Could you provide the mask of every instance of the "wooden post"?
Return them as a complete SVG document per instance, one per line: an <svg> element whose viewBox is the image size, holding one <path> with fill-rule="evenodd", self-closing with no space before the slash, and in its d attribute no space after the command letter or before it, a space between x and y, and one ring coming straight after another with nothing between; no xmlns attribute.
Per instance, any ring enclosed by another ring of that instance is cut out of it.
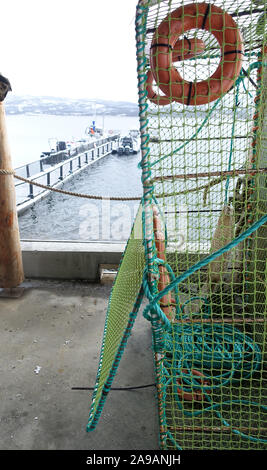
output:
<svg viewBox="0 0 267 470"><path fill-rule="evenodd" d="M16 203L14 179L12 172L12 167L11 156L8 144L4 106L3 102L7 94L11 89L9 82L6 78L0 75L0 288L11 288L16 287L23 282L24 278L22 259Z"/></svg>

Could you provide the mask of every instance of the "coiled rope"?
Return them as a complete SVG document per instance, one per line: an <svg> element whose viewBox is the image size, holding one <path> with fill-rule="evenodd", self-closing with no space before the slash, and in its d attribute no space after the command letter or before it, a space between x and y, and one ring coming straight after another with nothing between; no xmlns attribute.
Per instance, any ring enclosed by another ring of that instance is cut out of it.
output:
<svg viewBox="0 0 267 470"><path fill-rule="evenodd" d="M228 405L237 404L246 404L267 411L267 407L247 400L226 400L219 403L213 402L209 392L213 390L224 387L231 383L249 378L260 366L262 357L260 349L257 344L253 342L251 338L230 325L210 325L198 323L173 326L173 335L166 334L166 360L164 360L165 392L164 400L166 400L168 386L172 386L177 405L184 415L190 417L196 417L213 410L224 426L231 426L217 408ZM207 401L209 406L203 406L201 410L189 410L184 406L183 393L190 393L194 395L194 391L200 393L202 404ZM258 438L242 432L235 428L231 428L232 432L252 441L267 443L266 439ZM200 371L203 377L201 381L194 373L195 369Z"/></svg>
<svg viewBox="0 0 267 470"><path fill-rule="evenodd" d="M155 321L149 312L157 315L159 325L163 330L163 337L153 345L156 352L166 352L162 370L163 386L163 394L162 399L164 404L166 400L168 387L172 385L177 405L184 415L190 417L196 417L208 411L214 411L224 426L231 428L218 408L224 406L230 406L234 404L244 404L257 407L267 412L267 407L249 400L228 400L218 403L213 403L209 394L211 390L225 386L231 382L251 377L253 373L259 369L262 358L260 348L251 338L230 325L222 324L210 325L199 320L199 322L193 322L182 313L184 306L180 307L178 288L179 284L195 272L205 266L249 237L260 227L267 222L267 214L225 246L200 261L176 278L168 264L156 258L156 263L165 265L171 277L171 281L168 286L155 296L152 295L148 281L144 276L144 285L145 293L149 300L149 304L145 308L143 314L148 321ZM201 390L202 396L210 405L195 411L188 411L185 407L180 393L192 393L196 390ZM170 291L174 291L176 308L176 318L175 323L171 323L162 310L159 303L160 299ZM231 427L233 433L251 441L266 443L267 439L251 436ZM206 313L202 314L202 319L211 318L208 304L206 302ZM177 448L181 449L169 430L167 435ZM196 368L204 376L202 381L193 373Z"/></svg>

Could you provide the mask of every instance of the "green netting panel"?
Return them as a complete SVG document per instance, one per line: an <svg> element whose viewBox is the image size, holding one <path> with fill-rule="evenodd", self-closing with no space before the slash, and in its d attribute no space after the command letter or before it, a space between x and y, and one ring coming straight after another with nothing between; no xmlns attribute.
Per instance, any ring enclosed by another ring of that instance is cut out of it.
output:
<svg viewBox="0 0 267 470"><path fill-rule="evenodd" d="M132 230L131 235L127 244L110 297L106 316L106 320L99 366L87 429L89 431L93 430L96 426L116 372L128 338L131 332L143 295L142 282L145 263L143 242L142 237L142 225L141 208L139 208Z"/></svg>
<svg viewBox="0 0 267 470"><path fill-rule="evenodd" d="M144 190L143 205L145 251L147 272L144 285L149 301L143 315L151 322L154 342L160 428L160 444L162 448L199 449L264 449L267 443L266 422L267 401L266 392L266 314L267 156L267 6L264 1L224 0L208 3L189 0L140 0L137 5L136 22L136 35L140 123L142 150L141 166Z"/></svg>

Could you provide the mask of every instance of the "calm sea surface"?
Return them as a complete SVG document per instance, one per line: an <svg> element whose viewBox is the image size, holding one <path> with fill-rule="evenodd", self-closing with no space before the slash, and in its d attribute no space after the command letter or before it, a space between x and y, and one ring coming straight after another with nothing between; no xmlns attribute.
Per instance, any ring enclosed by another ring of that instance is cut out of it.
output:
<svg viewBox="0 0 267 470"><path fill-rule="evenodd" d="M85 130L92 122L93 116L70 116L38 115L34 116L28 115L6 115L9 144L11 149L14 168L33 161L38 160L42 152L50 150L49 139L53 139L70 141L73 139L85 138ZM102 117L96 118L96 125L104 128L105 131L112 130L118 130L124 133L133 128L139 128L138 117L112 116L107 116L103 119Z"/></svg>
<svg viewBox="0 0 267 470"><path fill-rule="evenodd" d="M79 198L51 192L47 198L19 217L21 239L52 240L75 240L87 241L108 240L127 241L138 206L139 201L113 201ZM92 117L54 116L41 115L39 116L7 116L8 132L14 167L39 159L41 153L49 148L49 139L66 140L78 139L84 137L85 129L92 121ZM64 185L64 189L75 192L108 197L142 197L141 172L138 166L140 154L131 156L110 155L94 163L80 174ZM212 147L207 136L211 135L209 129L203 129L200 142L191 142L186 151L191 157L184 167L181 163L181 155L175 153L172 159L167 158L154 167L154 176L172 173L171 165L176 165L180 172L193 171L203 172L213 170L227 170L229 162L232 124L230 120L221 121L213 118L212 125L220 128L221 143L217 152L215 143ZM190 242L199 238L208 239L215 228L223 200L223 188L216 188L209 196L214 212L204 211L200 221L198 215L190 212L191 207L203 207L203 192L197 191L178 198L177 203L189 210ZM124 133L139 126L138 118L110 116L97 120L97 125L109 130L117 130ZM246 160L250 145L246 138L235 139L231 168L240 168ZM167 198L172 191L178 192L184 190L184 181L178 180L164 183L164 206L170 204L168 211L173 213L173 198ZM164 129L166 142L161 150L167 157L172 149L173 127L167 125ZM189 138L192 133L192 125L188 118L186 126L178 126L176 132L182 132L181 137ZM240 122L236 131L238 135L247 136L249 129L248 122ZM157 144L151 144L151 152L157 154ZM206 180L199 179L198 185L205 184ZM234 183L232 178L229 185L230 191ZM160 193L163 188L158 187L156 193ZM189 181L187 186L188 190L193 183Z"/></svg>

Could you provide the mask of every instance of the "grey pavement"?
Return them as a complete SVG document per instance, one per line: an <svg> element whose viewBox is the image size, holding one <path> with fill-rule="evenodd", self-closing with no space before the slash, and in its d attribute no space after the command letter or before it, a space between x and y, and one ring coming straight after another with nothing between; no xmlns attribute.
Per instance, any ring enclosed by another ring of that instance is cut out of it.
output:
<svg viewBox="0 0 267 470"><path fill-rule="evenodd" d="M27 280L20 286L25 290L20 298L0 298L0 361L1 383L0 418L0 450L157 450L159 446L158 441L158 424L156 394L154 387L131 391L110 391L98 425L94 432L85 432L91 403L92 391L73 390L72 387L94 387L98 367L108 300L111 286L84 282L70 281ZM140 311L114 381L113 387L138 386L155 383L150 324L143 317Z"/></svg>

